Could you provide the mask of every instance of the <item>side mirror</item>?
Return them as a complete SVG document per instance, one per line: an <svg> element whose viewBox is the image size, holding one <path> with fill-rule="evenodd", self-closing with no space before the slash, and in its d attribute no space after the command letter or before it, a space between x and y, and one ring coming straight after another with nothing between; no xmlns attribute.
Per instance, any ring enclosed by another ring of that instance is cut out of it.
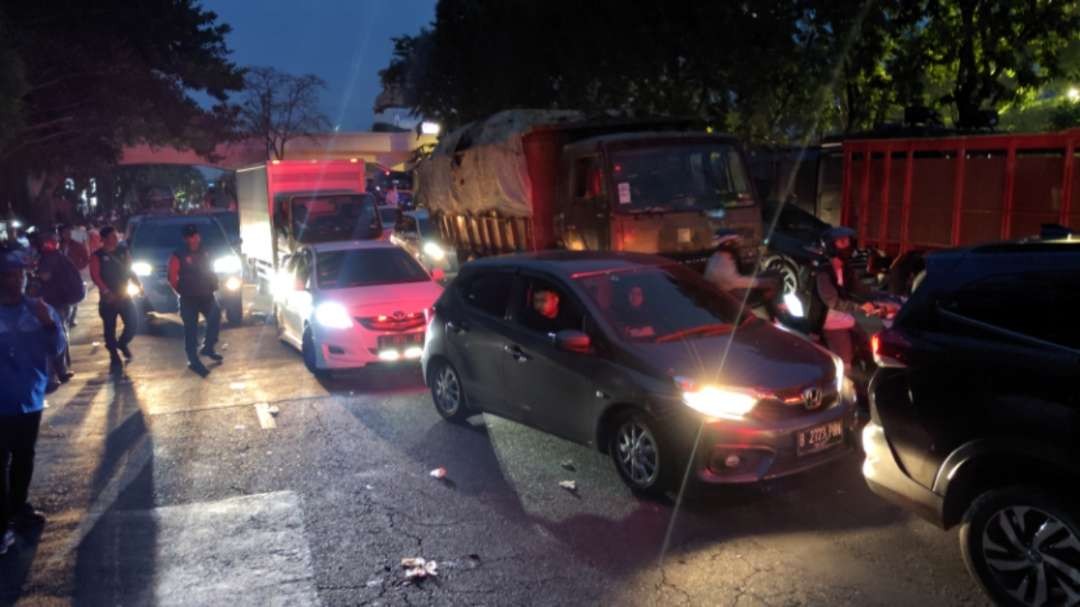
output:
<svg viewBox="0 0 1080 607"><path fill-rule="evenodd" d="M555 343L557 348L564 351L580 353L588 353L591 349L591 340L589 336L581 331L573 330L564 330L557 333L555 337Z"/></svg>
<svg viewBox="0 0 1080 607"><path fill-rule="evenodd" d="M431 272L431 276L434 281L438 282L442 282L446 277L444 270L440 268L434 268Z"/></svg>

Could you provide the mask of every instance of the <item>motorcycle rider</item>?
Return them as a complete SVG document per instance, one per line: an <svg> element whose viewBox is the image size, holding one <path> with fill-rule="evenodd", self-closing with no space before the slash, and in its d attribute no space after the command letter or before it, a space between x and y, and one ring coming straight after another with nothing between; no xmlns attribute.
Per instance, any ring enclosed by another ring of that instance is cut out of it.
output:
<svg viewBox="0 0 1080 607"><path fill-rule="evenodd" d="M741 301L745 298L749 307L764 307L769 317L774 320L784 312L777 300L781 291L779 278L773 275L764 273L748 276L741 271L739 260L739 250L741 246L741 239L734 230L722 229L716 232L714 243L717 247L716 251L711 255L706 265L704 276L706 280L721 290L731 294Z"/></svg>

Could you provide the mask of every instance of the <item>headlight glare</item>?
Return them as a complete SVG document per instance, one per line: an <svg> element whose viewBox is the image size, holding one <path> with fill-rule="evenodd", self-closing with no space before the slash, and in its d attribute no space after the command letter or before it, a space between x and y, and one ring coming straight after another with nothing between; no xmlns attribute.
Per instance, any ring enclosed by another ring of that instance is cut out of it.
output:
<svg viewBox="0 0 1080 607"><path fill-rule="evenodd" d="M332 329L344 329L352 326L352 321L346 309L341 303L329 301L320 303L315 309L315 319L321 326Z"/></svg>
<svg viewBox="0 0 1080 607"><path fill-rule="evenodd" d="M213 263L213 269L215 273L224 274L232 274L239 273L242 269L242 262L238 256L231 254L217 258Z"/></svg>
<svg viewBox="0 0 1080 607"><path fill-rule="evenodd" d="M676 378L676 382L682 390L683 401L689 407L711 418L734 419L741 419L755 407L759 399L751 392L710 385L698 386L692 381L682 377Z"/></svg>
<svg viewBox="0 0 1080 607"><path fill-rule="evenodd" d="M131 269L134 274L139 277L144 277L148 276L152 273L153 269L150 263L143 261L136 261L131 264Z"/></svg>
<svg viewBox="0 0 1080 607"><path fill-rule="evenodd" d="M423 251L425 255L434 261L442 261L446 256L444 249L438 244L428 240L423 247Z"/></svg>

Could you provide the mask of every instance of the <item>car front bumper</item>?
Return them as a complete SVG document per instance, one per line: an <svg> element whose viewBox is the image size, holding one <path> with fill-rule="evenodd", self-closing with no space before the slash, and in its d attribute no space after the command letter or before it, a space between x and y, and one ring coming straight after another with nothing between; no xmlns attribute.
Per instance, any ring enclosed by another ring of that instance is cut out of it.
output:
<svg viewBox="0 0 1080 607"><path fill-rule="evenodd" d="M944 527L942 497L912 480L902 469L898 463L889 444L883 427L875 422L869 422L863 430L862 435L863 449L866 456L861 470L870 489L879 496L909 510L940 527Z"/></svg>
<svg viewBox="0 0 1080 607"><path fill-rule="evenodd" d="M312 336L316 352L316 367L329 370L359 368L375 363L396 364L419 364L423 346L424 326L409 331L395 332L369 330L355 323L349 329L331 329L312 323ZM413 347L379 347L379 336L409 336L416 340ZM396 354L392 357L387 354L391 351Z"/></svg>
<svg viewBox="0 0 1080 607"><path fill-rule="evenodd" d="M857 412L854 403L843 401L819 412L771 421L748 420L744 422L717 421L705 424L695 457L697 478L707 484L740 484L753 483L795 474L815 468L846 456L856 448ZM819 451L799 454L798 439L801 432L834 422L842 423L842 436L838 441Z"/></svg>
<svg viewBox="0 0 1080 607"><path fill-rule="evenodd" d="M152 275L140 278L143 290L134 299L140 311L144 313L153 312L163 314L179 313L179 298L164 276ZM243 280L238 276L219 275L219 290L215 293L221 306L238 305L242 298Z"/></svg>

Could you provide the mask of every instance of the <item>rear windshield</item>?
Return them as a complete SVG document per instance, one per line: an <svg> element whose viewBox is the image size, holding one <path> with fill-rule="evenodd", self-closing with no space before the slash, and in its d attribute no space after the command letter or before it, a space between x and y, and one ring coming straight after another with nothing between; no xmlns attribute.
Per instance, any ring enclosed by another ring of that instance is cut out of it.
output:
<svg viewBox="0 0 1080 607"><path fill-rule="evenodd" d="M144 248L161 248L178 249L187 247L182 235L183 227L191 223L197 226L199 232L202 248L211 249L223 247L227 245L222 229L218 224L210 221L194 222L155 222L141 221L135 226L130 245L131 249Z"/></svg>
<svg viewBox="0 0 1080 607"><path fill-rule="evenodd" d="M374 239L381 235L382 227L376 210L374 197L366 195L347 195L295 197L292 201L293 232L300 243L313 243L360 239Z"/></svg>
<svg viewBox="0 0 1080 607"><path fill-rule="evenodd" d="M383 249L351 250L319 253L317 258L318 278L318 286L323 289L344 288L427 281L431 279L420 265L402 249L392 248Z"/></svg>
<svg viewBox="0 0 1080 607"><path fill-rule="evenodd" d="M578 276L574 279L599 308L602 319L627 341L665 341L729 333L741 319L739 302L714 288L696 273L682 266L674 265L662 267L647 267Z"/></svg>

